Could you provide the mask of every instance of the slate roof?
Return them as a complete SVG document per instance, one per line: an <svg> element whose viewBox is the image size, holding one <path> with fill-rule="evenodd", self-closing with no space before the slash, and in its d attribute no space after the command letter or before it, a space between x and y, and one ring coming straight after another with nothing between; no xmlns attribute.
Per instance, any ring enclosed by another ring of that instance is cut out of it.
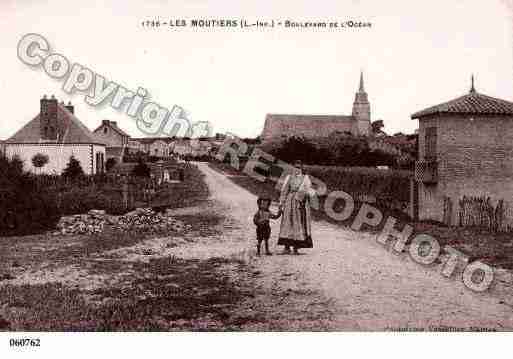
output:
<svg viewBox="0 0 513 359"><path fill-rule="evenodd" d="M485 115L513 115L513 102L511 102L485 95L479 93L472 89L471 92L465 95L444 103L427 108L411 115L412 120L434 115L449 114Z"/></svg>
<svg viewBox="0 0 513 359"><path fill-rule="evenodd" d="M57 104L57 114L59 121L63 121L67 126L67 130L65 136L59 140L59 143L72 143L77 144L81 143L92 144L104 144L103 141L90 131L83 123L61 104ZM5 141L5 143L50 143L53 141L41 141L40 128L40 116L39 114L19 130L12 136Z"/></svg>
<svg viewBox="0 0 513 359"><path fill-rule="evenodd" d="M354 117L350 115L318 115L296 114L277 114L271 113L266 115L266 119L281 120L290 121L299 120L303 120L307 121L311 120L318 121L350 120L354 120Z"/></svg>
<svg viewBox="0 0 513 359"><path fill-rule="evenodd" d="M176 141L176 138L168 137L144 137L140 138L131 138L132 141L136 141L142 144L149 144L153 143L157 141L162 141L166 143L171 143Z"/></svg>

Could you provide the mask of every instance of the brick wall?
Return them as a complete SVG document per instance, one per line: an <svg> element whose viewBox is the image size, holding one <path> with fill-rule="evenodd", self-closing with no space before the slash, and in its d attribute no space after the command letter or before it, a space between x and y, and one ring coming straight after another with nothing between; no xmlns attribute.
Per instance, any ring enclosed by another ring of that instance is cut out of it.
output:
<svg viewBox="0 0 513 359"><path fill-rule="evenodd" d="M419 218L425 219L443 220L443 202L445 196L450 197L453 203L453 209L451 219L451 224L458 224L458 200L465 196L489 196L494 204L500 199L505 199L507 224L513 224L513 147L513 118L469 116L444 116L440 118L423 119L419 121L419 158L423 159L425 155L425 132L427 127L437 127L438 184L427 186L420 184L419 189Z"/></svg>

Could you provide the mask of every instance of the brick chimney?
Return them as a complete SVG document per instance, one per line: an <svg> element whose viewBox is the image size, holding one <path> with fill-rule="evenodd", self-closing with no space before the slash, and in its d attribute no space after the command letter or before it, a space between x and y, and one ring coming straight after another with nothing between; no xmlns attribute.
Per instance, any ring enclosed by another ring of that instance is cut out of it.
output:
<svg viewBox="0 0 513 359"><path fill-rule="evenodd" d="M68 103L65 107L70 113L74 114L74 107L70 101L68 101Z"/></svg>
<svg viewBox="0 0 513 359"><path fill-rule="evenodd" d="M57 107L58 105L57 100L53 94L49 100L45 94L40 101L40 133L41 139L46 140L56 140L58 135L59 127L57 112L58 112Z"/></svg>

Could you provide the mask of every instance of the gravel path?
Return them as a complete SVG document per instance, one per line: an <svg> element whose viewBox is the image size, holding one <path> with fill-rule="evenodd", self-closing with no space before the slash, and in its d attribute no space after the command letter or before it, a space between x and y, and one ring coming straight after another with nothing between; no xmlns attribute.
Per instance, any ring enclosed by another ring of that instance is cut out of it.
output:
<svg viewBox="0 0 513 359"><path fill-rule="evenodd" d="M411 261L408 257L395 255L376 242L371 234L354 232L325 222L314 222L312 227L314 246L313 250L303 250L303 256L277 255L250 260L262 273L260 280L263 285L269 288L277 286L317 292L328 299L325 304L332 314L330 329L345 330L388 330L409 328L426 330L446 327L477 330L482 329L512 330L513 326L512 306L488 293L475 293L465 288L459 279L446 279L435 269L423 267ZM254 227L252 217L256 209L256 197L232 182L225 176L200 163L199 167L206 177L212 198L230 221L234 223L232 230L225 233L225 241L220 242L215 255L238 255L252 258L255 251ZM277 253L281 248L275 247L279 224L276 220L272 225L272 250ZM308 311L308 303L301 303L304 311ZM212 256L211 246L208 250Z"/></svg>

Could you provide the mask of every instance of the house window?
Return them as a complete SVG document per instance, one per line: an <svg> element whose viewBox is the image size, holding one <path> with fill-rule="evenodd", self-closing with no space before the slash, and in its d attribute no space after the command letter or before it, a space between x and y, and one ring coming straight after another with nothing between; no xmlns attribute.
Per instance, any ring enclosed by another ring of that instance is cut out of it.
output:
<svg viewBox="0 0 513 359"><path fill-rule="evenodd" d="M437 156L437 128L435 127L428 127L427 129L426 127L425 138L425 158L429 160L436 160Z"/></svg>
<svg viewBox="0 0 513 359"><path fill-rule="evenodd" d="M107 134L108 130L108 128L106 127L104 127L104 134Z"/></svg>
<svg viewBox="0 0 513 359"><path fill-rule="evenodd" d="M105 163L104 154L100 152L97 152L96 155L96 174L99 174L104 173L104 167Z"/></svg>

